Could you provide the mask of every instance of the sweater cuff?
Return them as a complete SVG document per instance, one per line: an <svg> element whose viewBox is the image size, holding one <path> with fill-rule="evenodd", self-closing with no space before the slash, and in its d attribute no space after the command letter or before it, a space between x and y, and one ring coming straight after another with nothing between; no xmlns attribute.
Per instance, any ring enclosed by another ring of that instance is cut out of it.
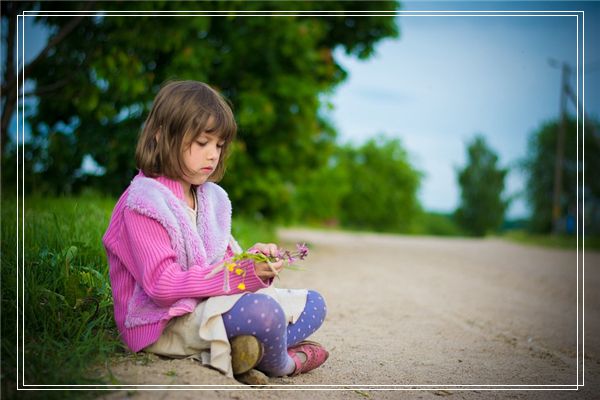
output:
<svg viewBox="0 0 600 400"><path fill-rule="evenodd" d="M246 283L246 290L254 292L260 289L267 288L272 284L273 280L272 278L268 279L265 283L261 278L259 278L256 274L253 264L247 268Z"/></svg>

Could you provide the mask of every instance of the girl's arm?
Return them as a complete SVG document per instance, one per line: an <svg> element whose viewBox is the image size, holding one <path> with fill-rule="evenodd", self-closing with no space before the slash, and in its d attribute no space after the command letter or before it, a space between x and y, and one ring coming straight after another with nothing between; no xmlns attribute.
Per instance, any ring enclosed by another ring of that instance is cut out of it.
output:
<svg viewBox="0 0 600 400"><path fill-rule="evenodd" d="M188 270L183 270L171 245L169 236L164 227L155 220L126 209L124 213L124 224L120 244L119 242L123 262L151 299L161 306L168 306L183 298L205 298L219 295L240 293L248 291L252 292L270 286L257 277L253 264L247 263L242 267L246 269L245 290L238 290L237 285L242 282L242 276L230 273L230 293L223 290L224 273L229 273L227 270L205 280L205 276L211 272L212 267L206 263L190 266Z"/></svg>

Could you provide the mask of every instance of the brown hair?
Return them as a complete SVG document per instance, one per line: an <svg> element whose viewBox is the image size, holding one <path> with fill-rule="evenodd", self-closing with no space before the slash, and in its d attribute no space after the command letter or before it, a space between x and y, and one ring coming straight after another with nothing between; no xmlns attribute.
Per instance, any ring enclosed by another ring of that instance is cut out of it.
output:
<svg viewBox="0 0 600 400"><path fill-rule="evenodd" d="M184 150L188 148L196 137L206 130L213 130L224 143L218 163L209 180L215 182L219 181L223 176L225 171L225 162L230 144L233 140L238 129L231 109L226 100L215 90L205 83L194 81L170 81L163 85L154 100L152 108L144 124L139 136L135 155L137 167L147 176L154 177L162 175L175 180L192 173L182 164L182 157ZM214 125L208 127L210 121Z"/></svg>

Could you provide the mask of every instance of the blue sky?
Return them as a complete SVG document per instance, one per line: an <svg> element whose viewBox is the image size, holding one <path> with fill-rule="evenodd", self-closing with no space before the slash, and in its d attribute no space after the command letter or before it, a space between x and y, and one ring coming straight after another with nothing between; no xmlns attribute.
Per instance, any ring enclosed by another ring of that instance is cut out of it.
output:
<svg viewBox="0 0 600 400"><path fill-rule="evenodd" d="M379 133L400 138L409 152L414 165L425 173L419 197L426 209L447 212L455 209L459 200L459 189L456 183L456 168L464 166L466 159L466 142L480 132L499 156L501 166L512 167L507 182L506 195L518 195L524 192L525 178L516 165L526 154L528 136L543 122L559 116L560 71L548 64L549 57L576 66L577 56L577 26L575 17L513 17L409 16L405 14L397 18L401 32L400 39L384 41L377 46L377 55L366 61L359 61L338 51L335 56L349 73L349 79L337 89L331 99L336 108L330 115L340 134L340 141L359 143ZM578 10L586 8L586 64L598 65L600 54L592 39L599 37L598 3L564 4L553 2L526 4L506 2L501 4L485 4L490 10L549 9ZM600 69L586 73L586 113L599 117ZM403 10L481 10L481 3L435 3L431 4L403 2ZM528 210L522 195L514 201L509 210L510 217L526 216Z"/></svg>
<svg viewBox="0 0 600 400"><path fill-rule="evenodd" d="M336 108L329 114L339 133L339 141L360 143L379 133L400 138L409 152L413 164L425 174L419 196L426 209L447 212L455 210L459 200L459 189L456 183L456 168L464 166L466 142L478 133L482 133L500 158L500 165L512 168L507 180L507 195L523 194L525 179L517 164L526 154L528 136L543 122L559 116L560 71L548 64L550 58L576 65L576 18L563 16L541 17L512 17L410 16L403 14L397 18L401 33L399 39L383 41L377 45L375 55L366 61L360 61L336 50L335 57L349 73L348 79L329 97ZM402 2L402 10L585 10L586 26L585 64L590 67L586 75L586 113L600 118L600 47L594 41L600 34L600 2L594 2L502 2ZM47 36L44 30L28 24L26 31L26 59L29 60L41 50ZM527 215L526 204L522 195L516 199L509 210L509 217L518 217Z"/></svg>

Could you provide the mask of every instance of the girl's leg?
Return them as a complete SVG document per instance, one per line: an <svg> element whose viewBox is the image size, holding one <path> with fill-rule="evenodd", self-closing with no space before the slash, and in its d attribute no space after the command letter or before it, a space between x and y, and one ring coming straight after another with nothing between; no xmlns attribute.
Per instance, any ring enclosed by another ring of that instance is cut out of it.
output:
<svg viewBox="0 0 600 400"><path fill-rule="evenodd" d="M253 335L263 344L264 350L263 359L257 368L274 376L288 375L294 371L295 367L294 361L288 355L287 348L303 340L317 330L321 325L325 317L326 307L322 297L319 293L309 290L305 308L297 322L286 327L286 319L282 308L272 297L263 294L249 293L245 295L227 312L222 315L229 340L239 335Z"/></svg>
<svg viewBox="0 0 600 400"><path fill-rule="evenodd" d="M287 338L286 319L282 307L271 297L264 294L248 293L243 296L230 310L222 315L229 340L239 335L251 335L256 337L264 347L264 353L263 358L257 368L273 376L280 376L290 374L294 369L294 363L287 353Z"/></svg>
<svg viewBox="0 0 600 400"><path fill-rule="evenodd" d="M322 324L326 316L327 308L322 296L317 292L312 290L308 290L306 305L298 320L294 323L288 326L288 347L295 345L308 337L318 329Z"/></svg>

